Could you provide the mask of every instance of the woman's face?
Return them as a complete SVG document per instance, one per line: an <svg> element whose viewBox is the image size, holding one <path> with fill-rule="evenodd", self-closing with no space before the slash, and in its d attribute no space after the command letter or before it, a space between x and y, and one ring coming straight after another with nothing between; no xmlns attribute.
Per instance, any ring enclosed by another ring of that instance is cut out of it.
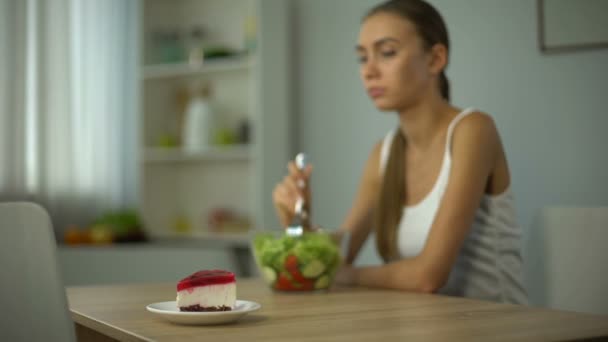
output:
<svg viewBox="0 0 608 342"><path fill-rule="evenodd" d="M413 24L409 21L397 15L384 13L380 13L367 18L362 25L356 50L360 61L360 75L368 94L378 109L385 111L398 111L415 104L431 85L433 76L429 61L429 55L425 50Z"/></svg>

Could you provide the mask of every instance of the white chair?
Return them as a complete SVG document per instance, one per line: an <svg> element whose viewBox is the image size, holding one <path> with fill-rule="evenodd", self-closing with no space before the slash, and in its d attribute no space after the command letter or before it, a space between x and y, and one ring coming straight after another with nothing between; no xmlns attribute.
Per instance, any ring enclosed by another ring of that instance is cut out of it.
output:
<svg viewBox="0 0 608 342"><path fill-rule="evenodd" d="M74 325L69 314L65 292L57 264L56 247L52 225L49 216L45 210L36 204L28 203L0 203L0 272L2 273L0 285L0 341L75 341Z"/></svg>
<svg viewBox="0 0 608 342"><path fill-rule="evenodd" d="M530 238L526 248L527 276L532 303L551 308L608 315L608 207L586 208L564 207L551 207L542 209L537 222L530 233Z"/></svg>

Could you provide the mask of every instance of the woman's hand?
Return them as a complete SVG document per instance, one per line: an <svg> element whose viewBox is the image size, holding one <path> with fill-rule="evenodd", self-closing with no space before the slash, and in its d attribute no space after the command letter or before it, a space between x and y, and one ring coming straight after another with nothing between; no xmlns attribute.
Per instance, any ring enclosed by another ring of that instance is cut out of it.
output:
<svg viewBox="0 0 608 342"><path fill-rule="evenodd" d="M308 165L304 170L299 170L292 160L288 165L289 172L280 183L275 186L273 193L273 200L278 217L283 227L288 226L292 220L295 214L295 204L298 198L303 198L305 203L305 208L310 219L310 205L311 193L309 183L310 176L312 171L312 165Z"/></svg>
<svg viewBox="0 0 608 342"><path fill-rule="evenodd" d="M338 270L335 276L334 283L336 285L347 286L351 286L355 285L355 268L351 265L347 264L343 264Z"/></svg>

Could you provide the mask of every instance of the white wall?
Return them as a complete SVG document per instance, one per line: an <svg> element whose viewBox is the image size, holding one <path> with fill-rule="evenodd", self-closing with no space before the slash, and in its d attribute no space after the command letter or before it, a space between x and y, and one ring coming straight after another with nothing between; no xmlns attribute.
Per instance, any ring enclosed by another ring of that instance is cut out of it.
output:
<svg viewBox="0 0 608 342"><path fill-rule="evenodd" d="M608 115L605 104L608 86L608 49L557 55L542 55L537 46L536 2L529 0L431 0L447 20L453 47L448 74L452 83L454 104L462 107L474 106L494 116L502 136L510 164L519 217L526 235L526 244L536 244L534 225L539 208L549 205L608 205L608 183L604 179L608 169L605 132L608 125ZM358 77L356 58L354 51L361 17L377 0L295 0L294 39L295 92L294 96L298 137L296 147L309 153L315 165L313 184L315 221L330 228L339 225L351 204L364 162L373 144L396 122L394 115L377 112L365 94ZM535 271L538 254L533 251L527 257L531 271L528 280L533 302L537 302L540 284ZM379 262L372 245L368 245L360 261L366 264Z"/></svg>

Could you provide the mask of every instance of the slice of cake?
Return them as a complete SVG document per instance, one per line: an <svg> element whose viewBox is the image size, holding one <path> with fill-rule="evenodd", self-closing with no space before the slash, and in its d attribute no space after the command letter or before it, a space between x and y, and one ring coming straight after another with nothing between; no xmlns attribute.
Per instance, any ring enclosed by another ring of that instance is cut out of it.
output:
<svg viewBox="0 0 608 342"><path fill-rule="evenodd" d="M236 282L234 273L222 270L202 270L191 275L181 280L177 286L177 305L181 311L229 311L234 308L236 300Z"/></svg>

